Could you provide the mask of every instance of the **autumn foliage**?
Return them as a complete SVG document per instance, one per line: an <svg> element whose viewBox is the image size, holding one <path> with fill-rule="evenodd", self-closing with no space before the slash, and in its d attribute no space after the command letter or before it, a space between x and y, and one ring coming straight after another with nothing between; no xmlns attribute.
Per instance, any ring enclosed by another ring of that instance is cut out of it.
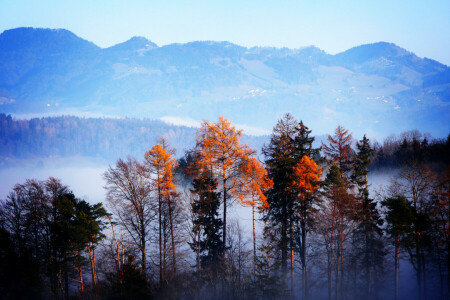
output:
<svg viewBox="0 0 450 300"><path fill-rule="evenodd" d="M290 189L296 192L300 198L303 202L306 198L311 196L320 186L320 178L322 174L322 169L318 167L317 163L312 159L305 155L302 158L293 169L293 180L291 184Z"/></svg>

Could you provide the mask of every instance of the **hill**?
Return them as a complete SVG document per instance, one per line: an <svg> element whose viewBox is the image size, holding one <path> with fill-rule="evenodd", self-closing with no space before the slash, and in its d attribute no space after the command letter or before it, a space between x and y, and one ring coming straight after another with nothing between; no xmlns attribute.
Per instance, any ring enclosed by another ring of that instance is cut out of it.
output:
<svg viewBox="0 0 450 300"><path fill-rule="evenodd" d="M97 116L134 117L155 119L168 118L180 120L180 124L193 120L216 119L218 115L224 115L234 123L249 128L248 132L269 133L279 117L287 111L303 121L318 134L330 133L338 123L354 129L354 133L360 137L363 133L381 139L388 133L396 133L415 128L443 138L450 130L450 72L448 67L434 60L420 57L394 44L383 42L358 46L336 55L331 55L313 46L297 49L261 47L247 48L227 42L202 41L159 46L142 37L134 37L127 41L109 48L102 49L66 30L19 28L5 31L0 35L0 112L25 116L69 114L84 116Z"/></svg>

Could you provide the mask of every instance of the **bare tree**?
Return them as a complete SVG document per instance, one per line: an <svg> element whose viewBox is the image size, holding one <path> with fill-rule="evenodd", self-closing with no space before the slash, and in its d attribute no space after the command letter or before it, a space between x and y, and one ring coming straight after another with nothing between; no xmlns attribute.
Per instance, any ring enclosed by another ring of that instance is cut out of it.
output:
<svg viewBox="0 0 450 300"><path fill-rule="evenodd" d="M119 159L116 163L115 168L110 166L103 176L106 181L105 189L107 190L107 200L109 208L117 219L118 225L124 228L128 234L133 244L139 251L141 255L141 265L144 275L146 275L147 263L147 245L149 241L149 226L155 217L154 211L150 196L151 190L145 175L147 169L135 159L129 157L126 161Z"/></svg>

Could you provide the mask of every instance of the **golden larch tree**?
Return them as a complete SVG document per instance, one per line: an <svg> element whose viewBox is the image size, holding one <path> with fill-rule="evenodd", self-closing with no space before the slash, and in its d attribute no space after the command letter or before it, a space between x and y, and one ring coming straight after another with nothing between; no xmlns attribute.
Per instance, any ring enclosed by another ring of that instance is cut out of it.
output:
<svg viewBox="0 0 450 300"><path fill-rule="evenodd" d="M240 176L237 178L233 178L233 183L232 193L239 199L241 204L245 206L250 206L252 209L253 237L254 265L254 272L256 275L256 241L255 218L255 207L261 210L270 208L267 202L267 198L264 193L273 186L273 181L268 178L266 169L262 165L257 158L251 157L242 164L240 168Z"/></svg>
<svg viewBox="0 0 450 300"><path fill-rule="evenodd" d="M227 207L228 193L231 189L233 183L231 179L239 176L240 168L241 164L246 161L249 156L255 152L249 148L246 144L240 144L240 139L242 136L242 130L237 130L231 123L231 122L223 117L219 117L217 123L212 123L204 121L197 133L197 159L196 164L198 175L204 172L208 172L221 183L223 200L223 241L226 245Z"/></svg>
<svg viewBox="0 0 450 300"><path fill-rule="evenodd" d="M320 186L321 183L320 178L322 174L322 170L313 159L306 155L304 155L293 168L292 177L292 181L289 187L290 191L296 195L296 201L294 210L296 210L300 218L301 237L300 250L300 257L302 264L302 274L303 298L307 298L307 288L306 249L307 227L307 221L312 205L313 195ZM291 275L292 285L293 287L294 269L294 247L291 247ZM292 234L294 232L293 221L290 222Z"/></svg>
<svg viewBox="0 0 450 300"><path fill-rule="evenodd" d="M159 236L160 275L160 284L164 280L163 276L162 245L162 206L164 202L168 204L169 221L172 245L173 265L173 271L176 272L176 260L175 245L173 225L173 204L172 202L176 195L176 186L173 182L173 169L177 164L176 160L172 155L165 140L163 139L160 144L155 145L154 147L145 153L145 159L148 172L148 177L154 190L156 191L158 202Z"/></svg>

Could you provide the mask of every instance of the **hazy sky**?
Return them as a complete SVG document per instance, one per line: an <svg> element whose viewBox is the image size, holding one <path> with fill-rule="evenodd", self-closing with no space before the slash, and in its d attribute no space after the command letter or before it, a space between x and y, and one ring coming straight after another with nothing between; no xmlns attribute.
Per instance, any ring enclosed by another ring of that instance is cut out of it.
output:
<svg viewBox="0 0 450 300"><path fill-rule="evenodd" d="M125 1L107 0L80 0L72 1L64 0L50 1L0 0L0 32L6 29L24 26L58 28L65 28L84 38L93 42L102 47L106 47L126 40L137 35L146 37L159 45L197 40L225 40L244 46L270 46L295 48L310 45L315 45L333 54L361 44L382 41L393 42L421 56L429 57L450 65L450 0L359 0L325 1L319 0L273 1L257 0L237 1L233 0L221 1L187 1L181 0L171 1L129 0Z"/></svg>

